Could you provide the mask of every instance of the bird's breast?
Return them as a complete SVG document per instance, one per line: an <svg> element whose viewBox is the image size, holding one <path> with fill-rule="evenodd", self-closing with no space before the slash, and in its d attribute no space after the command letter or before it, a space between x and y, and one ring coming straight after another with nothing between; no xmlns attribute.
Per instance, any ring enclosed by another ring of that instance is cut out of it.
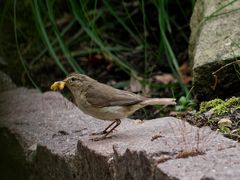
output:
<svg viewBox="0 0 240 180"><path fill-rule="evenodd" d="M85 113L96 118L104 120L113 120L125 118L129 115L129 107L127 106L115 106L101 107L97 107L93 106L85 101L78 101L77 104L78 108L84 112Z"/></svg>
<svg viewBox="0 0 240 180"><path fill-rule="evenodd" d="M77 100L76 103L79 109L83 111L85 113L96 118L104 120L111 120L122 119L127 117L136 111L141 106L136 105L124 106L114 106L98 107L94 106L88 102L84 94L82 94L75 100Z"/></svg>

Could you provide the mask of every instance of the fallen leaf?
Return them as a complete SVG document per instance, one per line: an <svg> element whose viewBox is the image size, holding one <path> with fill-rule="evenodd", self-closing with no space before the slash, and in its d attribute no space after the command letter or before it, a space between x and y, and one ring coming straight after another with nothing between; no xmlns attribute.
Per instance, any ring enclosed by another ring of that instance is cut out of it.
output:
<svg viewBox="0 0 240 180"><path fill-rule="evenodd" d="M145 122L144 121L140 119L137 119L132 121L137 124L141 124Z"/></svg>
<svg viewBox="0 0 240 180"><path fill-rule="evenodd" d="M181 79L184 84L188 84L192 81L191 70L191 69L188 63L186 62L182 64L179 69L181 73L182 74Z"/></svg>
<svg viewBox="0 0 240 180"><path fill-rule="evenodd" d="M188 84L192 81L192 77L191 76L183 75L182 74L181 79L184 84Z"/></svg>
<svg viewBox="0 0 240 180"><path fill-rule="evenodd" d="M130 91L133 92L141 92L143 88L142 84L140 83L140 79L142 78L138 77L140 78L136 78L133 76L131 76L129 86Z"/></svg>
<svg viewBox="0 0 240 180"><path fill-rule="evenodd" d="M179 68L180 72L183 74L191 74L191 69L188 63L186 62L182 64Z"/></svg>
<svg viewBox="0 0 240 180"><path fill-rule="evenodd" d="M166 74L158 75L153 76L153 80L156 82L163 83L163 84L167 84L176 82L176 80L173 76L172 74L164 73Z"/></svg>

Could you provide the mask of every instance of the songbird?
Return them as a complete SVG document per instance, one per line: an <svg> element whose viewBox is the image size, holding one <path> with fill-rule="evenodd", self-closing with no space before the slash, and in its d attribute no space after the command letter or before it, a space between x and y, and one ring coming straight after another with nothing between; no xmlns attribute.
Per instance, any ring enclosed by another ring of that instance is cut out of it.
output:
<svg viewBox="0 0 240 180"><path fill-rule="evenodd" d="M105 139L116 127L120 125L122 119L127 117L132 114L139 109L149 105L175 105L176 103L174 98L149 98L126 91L117 89L99 82L85 75L76 73L72 73L63 80L53 83L51 87L52 90L62 90L66 85L74 97L77 107L85 113L98 119L114 121L102 131L98 133L93 133L93 135L98 135L102 134L103 136L91 139L95 141Z"/></svg>

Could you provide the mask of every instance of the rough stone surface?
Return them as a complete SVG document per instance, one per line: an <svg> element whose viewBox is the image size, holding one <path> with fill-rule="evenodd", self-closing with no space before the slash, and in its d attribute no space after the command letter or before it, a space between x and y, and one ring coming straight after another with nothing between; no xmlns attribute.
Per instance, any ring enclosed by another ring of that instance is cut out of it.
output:
<svg viewBox="0 0 240 180"><path fill-rule="evenodd" d="M218 83L214 91L213 89L214 79L212 73L227 63L234 61L240 57L240 50L239 46L240 42L240 30L239 32L240 16L239 11L240 5L240 1L224 0L226 1L218 0L211 1L207 0L197 0L195 6L190 25L191 27L191 36L189 44L189 52L193 65L193 84L196 97L200 100L210 99L214 96L227 97L234 95L240 95L239 90L239 79L233 65L228 67L217 73Z"/></svg>
<svg viewBox="0 0 240 180"><path fill-rule="evenodd" d="M91 141L89 134L103 129L109 122L98 120L84 114L60 94L55 92L47 92L43 94L36 90L30 90L23 88L18 88L0 93L0 169L1 167L0 179L82 179L116 179L120 180L133 179L139 180L154 179L199 179L203 178L224 179L230 177L237 180L240 175L240 165L239 146L236 142L225 138L221 135L206 128L199 129L177 119L169 117L150 120L140 124L128 119L123 120L122 123L114 133L111 138L97 142ZM196 149L204 154L186 158L179 156L180 152L187 154L195 151Z"/></svg>

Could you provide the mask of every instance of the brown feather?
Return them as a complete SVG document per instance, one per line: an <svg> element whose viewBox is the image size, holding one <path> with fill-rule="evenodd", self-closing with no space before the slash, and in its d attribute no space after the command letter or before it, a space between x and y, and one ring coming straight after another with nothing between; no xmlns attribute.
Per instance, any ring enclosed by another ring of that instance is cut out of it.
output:
<svg viewBox="0 0 240 180"><path fill-rule="evenodd" d="M86 100L91 104L94 106L98 107L117 106L127 106L131 105L136 104L145 100L146 100L146 98L127 91L119 90L106 85L101 83L95 83L93 87L93 85L90 85L87 91L86 96Z"/></svg>

